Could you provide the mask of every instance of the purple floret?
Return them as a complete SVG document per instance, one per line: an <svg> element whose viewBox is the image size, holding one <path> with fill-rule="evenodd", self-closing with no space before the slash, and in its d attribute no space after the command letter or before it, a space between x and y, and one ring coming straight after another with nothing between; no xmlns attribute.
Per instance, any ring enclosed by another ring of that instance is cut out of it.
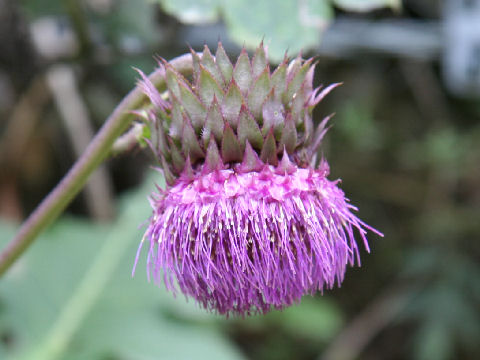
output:
<svg viewBox="0 0 480 360"><path fill-rule="evenodd" d="M357 209L349 203L344 194L337 186L338 181L328 181L328 165L324 161L318 170L298 168L283 174L271 165L265 165L261 172L239 172L232 169L219 170L206 174L199 174L192 180L179 179L173 187L152 195L153 215L145 235L149 242L148 271L159 284L163 278L167 289L175 293L179 288L184 294L192 297L205 308L226 315L248 315L254 313L265 313L273 308L279 309L299 301L303 295L310 294L342 284L347 264L360 264L359 251L353 232L358 233L369 252L366 236L367 229L382 235L358 219L351 211Z"/></svg>

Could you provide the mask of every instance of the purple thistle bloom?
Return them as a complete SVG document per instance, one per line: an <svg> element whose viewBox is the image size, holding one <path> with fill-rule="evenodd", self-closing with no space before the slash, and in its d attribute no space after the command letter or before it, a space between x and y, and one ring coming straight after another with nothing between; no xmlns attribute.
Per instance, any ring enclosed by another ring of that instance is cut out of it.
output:
<svg viewBox="0 0 480 360"><path fill-rule="evenodd" d="M144 77L144 87L156 107L149 117L154 120L157 138L154 148L161 162L168 186L151 195L153 214L144 238L149 241L148 271L159 284L163 280L168 290L192 297L205 308L223 314L247 315L282 308L300 300L302 296L341 284L348 264L360 264L359 250L353 233L358 232L368 252L367 229L384 236L360 220L351 211L356 210L337 186L339 181L328 181L329 167L324 159L316 169L311 165L325 132L326 119L314 132L311 117L311 110L335 85L320 92L311 88L313 69L309 63L297 60L288 66L284 62L271 76L265 59L258 67L259 58L266 58L262 45L251 62L242 53L236 65L230 69L220 46L214 59L206 48L201 59L194 53L197 63L192 86L166 64L165 69L172 104L164 104L155 88ZM251 73L240 72L247 80L234 72L243 65ZM284 71L281 82L276 82L275 74ZM283 90L278 84L285 80Z"/></svg>

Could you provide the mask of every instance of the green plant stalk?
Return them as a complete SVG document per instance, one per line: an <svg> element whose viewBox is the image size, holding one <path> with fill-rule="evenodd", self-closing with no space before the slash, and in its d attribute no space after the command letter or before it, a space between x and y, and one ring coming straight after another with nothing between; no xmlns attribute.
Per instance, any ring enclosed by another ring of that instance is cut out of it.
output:
<svg viewBox="0 0 480 360"><path fill-rule="evenodd" d="M111 114L83 154L59 183L24 222L15 236L0 253L0 278L15 261L31 244L37 236L61 214L83 187L91 174L108 156L115 140L127 129L135 117L130 111L140 108L146 100L146 97L137 85L120 103ZM171 60L171 65L186 76L192 72L192 61L190 53ZM165 84L163 78L163 71L161 67L148 77L161 90L165 90Z"/></svg>

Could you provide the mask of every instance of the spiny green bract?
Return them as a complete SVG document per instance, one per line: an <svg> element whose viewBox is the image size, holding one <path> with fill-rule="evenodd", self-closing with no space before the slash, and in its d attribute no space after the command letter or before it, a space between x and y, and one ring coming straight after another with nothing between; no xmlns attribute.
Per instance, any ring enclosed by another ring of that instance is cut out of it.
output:
<svg viewBox="0 0 480 360"><path fill-rule="evenodd" d="M167 62L162 60L169 101L165 101L145 76L143 85L151 99L154 109L150 116L157 128L156 151L160 158L167 182L171 183L183 173L187 174L201 166L204 173L243 163L242 171L253 171L244 164L251 163L253 167L258 166L253 158L258 156L263 163L277 166L285 151L299 167L309 166L325 132L326 119L314 132L312 113L314 107L336 84L331 85L321 91L312 87L314 68L313 59L304 60L299 56L288 64L287 58L271 73L265 47L261 43L251 60L244 48L240 54L237 61L233 66L220 42L214 57L206 45L202 54L191 51L193 62L193 74L191 79L186 78ZM250 156L252 161L244 160Z"/></svg>

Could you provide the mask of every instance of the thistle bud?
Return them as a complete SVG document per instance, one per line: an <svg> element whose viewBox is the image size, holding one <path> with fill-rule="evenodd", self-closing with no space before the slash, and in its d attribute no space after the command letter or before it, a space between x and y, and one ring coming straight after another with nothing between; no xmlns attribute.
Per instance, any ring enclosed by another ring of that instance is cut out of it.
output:
<svg viewBox="0 0 480 360"><path fill-rule="evenodd" d="M155 128L155 141L153 146L168 185L151 195L153 213L144 237L149 242L148 271L158 283L163 280L168 289L192 297L205 308L219 313L243 315L267 312L273 308L280 309L300 300L304 294L313 294L342 282L347 264L360 263L358 246L354 236L356 231L368 252L367 229L382 235L357 218L352 211L357 209L349 203L335 181L328 180L329 168L325 159L316 167L314 160L326 130L327 118L315 129L312 119L312 110L337 84L313 90L314 61L298 57L289 63L286 59L271 73L265 48L261 43L251 60L244 49L235 64L231 63L220 43L214 57L206 46L202 54L192 52L194 72L191 79L185 78L166 62L161 63L169 94L166 101L145 76L142 85L153 104L148 116Z"/></svg>

